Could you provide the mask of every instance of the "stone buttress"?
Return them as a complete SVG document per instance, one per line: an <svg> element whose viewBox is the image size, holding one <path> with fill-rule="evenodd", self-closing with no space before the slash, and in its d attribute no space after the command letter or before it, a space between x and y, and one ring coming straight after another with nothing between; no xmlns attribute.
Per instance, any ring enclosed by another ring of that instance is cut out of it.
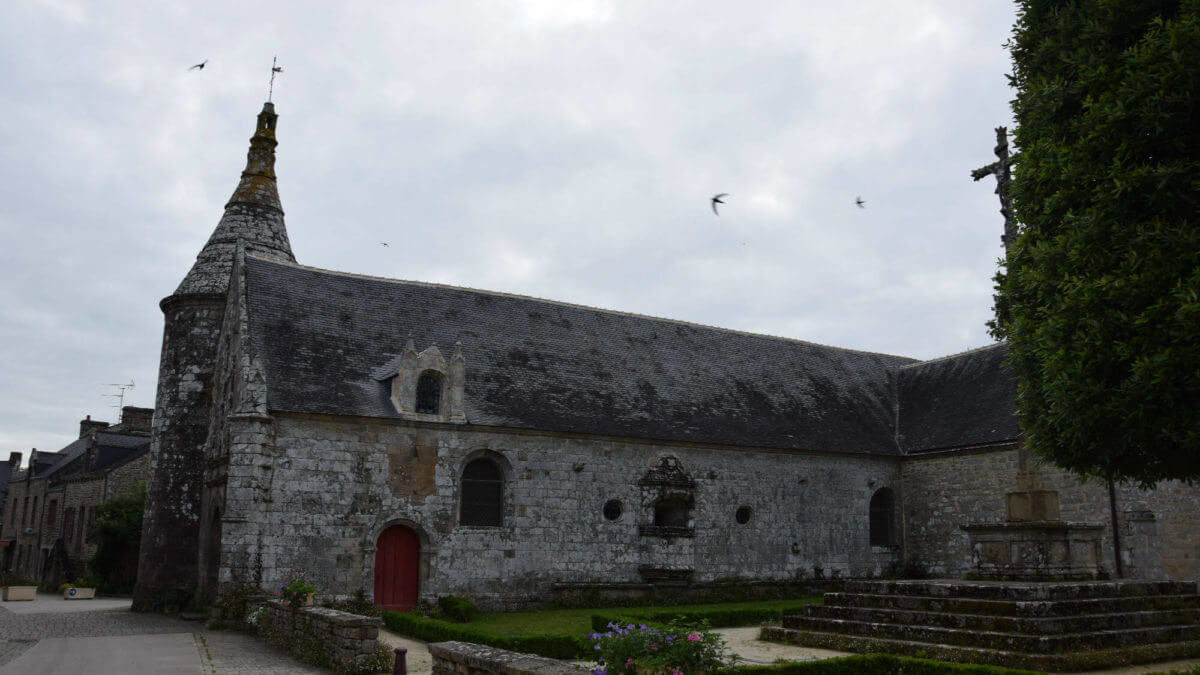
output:
<svg viewBox="0 0 1200 675"><path fill-rule="evenodd" d="M200 533L204 484L204 449L210 425L213 375L231 277L238 248L263 257L294 262L278 194L274 166L276 114L272 103L265 103L250 143L246 167L220 221L193 266L174 293L160 303L165 322L151 444L151 463L137 581L134 593L134 608L141 611L154 610L159 603L186 601L192 597L200 581Z"/></svg>

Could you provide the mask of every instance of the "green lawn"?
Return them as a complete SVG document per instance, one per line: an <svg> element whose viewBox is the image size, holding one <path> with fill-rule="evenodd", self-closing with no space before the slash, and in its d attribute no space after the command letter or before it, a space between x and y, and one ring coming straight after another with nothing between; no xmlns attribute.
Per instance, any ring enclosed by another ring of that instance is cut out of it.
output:
<svg viewBox="0 0 1200 675"><path fill-rule="evenodd" d="M466 625L502 635L578 634L583 635L592 632L590 618L594 614L620 614L624 612L640 614L654 612L683 612L704 609L762 609L779 608L801 604L816 604L822 600L818 597L750 602L661 606L643 606L622 608L570 609L551 609L514 612L498 612L484 613Z"/></svg>

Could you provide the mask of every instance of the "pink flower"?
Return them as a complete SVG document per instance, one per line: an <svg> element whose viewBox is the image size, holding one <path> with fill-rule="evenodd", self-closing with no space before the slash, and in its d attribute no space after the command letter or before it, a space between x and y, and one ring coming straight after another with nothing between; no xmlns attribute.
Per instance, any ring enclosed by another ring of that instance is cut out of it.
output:
<svg viewBox="0 0 1200 675"><path fill-rule="evenodd" d="M631 657L626 659L628 660L625 662L625 666L628 667L632 667L633 663L633 659Z"/></svg>
<svg viewBox="0 0 1200 675"><path fill-rule="evenodd" d="M657 649L657 643L651 643L650 645L650 649L655 650L653 649Z"/></svg>
<svg viewBox="0 0 1200 675"><path fill-rule="evenodd" d="M672 671L672 675L683 675L682 671L678 668L676 668Z"/></svg>
<svg viewBox="0 0 1200 675"><path fill-rule="evenodd" d="M687 641L692 642L696 642L701 640L701 636L697 633L694 632L687 635Z"/></svg>

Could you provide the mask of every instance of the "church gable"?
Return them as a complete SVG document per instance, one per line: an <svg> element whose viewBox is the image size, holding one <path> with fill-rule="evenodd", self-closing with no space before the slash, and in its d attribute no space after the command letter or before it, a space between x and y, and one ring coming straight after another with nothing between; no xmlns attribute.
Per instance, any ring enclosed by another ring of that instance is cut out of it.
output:
<svg viewBox="0 0 1200 675"><path fill-rule="evenodd" d="M462 385L461 414L472 424L627 437L765 447L896 454L893 370L914 360L509 295L427 284L358 277L248 256L246 269L252 340L264 362L271 410L390 418L406 416L411 380L395 381L410 333L416 346L462 344L472 363Z"/></svg>

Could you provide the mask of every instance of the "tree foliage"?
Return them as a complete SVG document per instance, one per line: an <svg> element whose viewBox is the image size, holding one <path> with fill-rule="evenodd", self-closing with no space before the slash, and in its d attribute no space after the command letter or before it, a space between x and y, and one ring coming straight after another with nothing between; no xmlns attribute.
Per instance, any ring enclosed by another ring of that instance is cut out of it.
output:
<svg viewBox="0 0 1200 675"><path fill-rule="evenodd" d="M123 494L101 503L96 510L95 532L97 539L97 550L89 565L93 575L98 578L101 588L106 592L131 593L136 577L139 547L142 528L146 489L145 482L138 482Z"/></svg>
<svg viewBox="0 0 1200 675"><path fill-rule="evenodd" d="M1010 360L1018 382L1018 417L1029 448L1076 473L1149 485L1164 479L1200 480L1200 21L1199 0L1021 0L1013 41L1017 157L1013 183L1013 203L1020 230L997 281L995 336L1009 340Z"/></svg>

